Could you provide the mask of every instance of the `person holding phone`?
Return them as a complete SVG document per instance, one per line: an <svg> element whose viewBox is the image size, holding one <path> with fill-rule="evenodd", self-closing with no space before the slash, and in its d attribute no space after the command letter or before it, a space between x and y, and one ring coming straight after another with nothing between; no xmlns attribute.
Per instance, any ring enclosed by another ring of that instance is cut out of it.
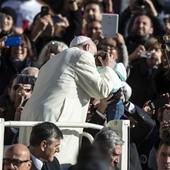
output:
<svg viewBox="0 0 170 170"><path fill-rule="evenodd" d="M9 88L9 104L6 105L2 105L0 108L0 117L5 119L5 121L12 121L14 120L19 121L20 119L21 113L23 109L25 104L28 100L32 94L33 88L36 80L37 79L33 76L22 74L18 74L13 80L11 85ZM8 145L17 142L18 130L14 128L5 128L5 136L4 145ZM4 96L3 98L2 96L1 100L3 99L5 100ZM8 97L7 95L6 98Z"/></svg>
<svg viewBox="0 0 170 170"><path fill-rule="evenodd" d="M41 16L41 12L35 17L32 25L30 29L31 30L28 30L27 34L30 35L32 41L35 46L37 54L39 55L43 47L49 42L53 40L61 41L67 44L68 45L74 37L79 35L81 34L82 16L80 8L79 9L76 1L71 1L69 2L67 1L66 5L68 9L67 14L66 16L61 14L61 13L56 14L47 13L49 14L42 17Z"/></svg>
<svg viewBox="0 0 170 170"><path fill-rule="evenodd" d="M161 165L162 167L164 166L162 160L161 162L161 157L164 158L164 157L160 155L160 148L159 144L162 143L163 140L165 143L170 141L170 109L170 103L169 103L167 104L166 104L162 107L158 109L158 112L156 117L158 124L158 130L159 130L155 145L153 147L151 151L150 152L148 163L148 166L152 169L160 169ZM166 160L168 160L167 158ZM165 164L165 161L164 162Z"/></svg>
<svg viewBox="0 0 170 170"><path fill-rule="evenodd" d="M161 44L158 39L154 38L149 38L144 45L145 51L149 51L152 53L150 57L140 58L136 64L135 64L129 69L130 73L128 79L127 77L127 82L131 87L134 90L130 99L132 102L140 107L144 107L143 106L146 101L155 99L159 94L155 89L156 86L159 86L159 83L158 85L153 83L153 77L156 73L160 66L162 62L163 55L161 47ZM161 83L163 82L158 82Z"/></svg>
<svg viewBox="0 0 170 170"><path fill-rule="evenodd" d="M8 47L10 48L5 48L0 52L2 52L0 58L0 78L2 83L0 85L0 94L3 94L10 81L13 76L14 75L21 72L22 69L29 66L35 66L35 56L32 50L32 47L30 41L27 36L23 34L24 35L15 35L18 36L21 40L21 44L19 45L17 44L16 46L15 41L12 41L13 46Z"/></svg>

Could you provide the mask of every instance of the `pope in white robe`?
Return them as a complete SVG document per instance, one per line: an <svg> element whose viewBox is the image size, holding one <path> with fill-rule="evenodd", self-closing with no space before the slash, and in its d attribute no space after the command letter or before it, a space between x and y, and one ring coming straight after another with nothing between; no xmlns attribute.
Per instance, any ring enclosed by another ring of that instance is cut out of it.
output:
<svg viewBox="0 0 170 170"><path fill-rule="evenodd" d="M106 98L115 86L122 87L121 82L117 75L111 67L112 59L108 57L108 60L104 66L102 74L99 74L96 68L94 55L95 55L97 51L96 46L90 38L83 36L78 36L71 41L70 48L58 54L48 61L40 70L39 75L34 88L33 93L31 97L26 104L23 111L21 115L21 121L41 121L62 122L69 122L73 123L76 122L83 123L85 122L90 98L94 98L99 99ZM82 132L82 128L71 128L73 135L64 135L64 138L61 142L60 153L56 155L62 165L64 163L68 163L75 164L78 151L79 143L79 139L77 131ZM21 127L19 135L19 142L24 144L29 145L29 136L31 131L31 127ZM64 134L70 134L70 131L65 130L64 128L60 128Z"/></svg>

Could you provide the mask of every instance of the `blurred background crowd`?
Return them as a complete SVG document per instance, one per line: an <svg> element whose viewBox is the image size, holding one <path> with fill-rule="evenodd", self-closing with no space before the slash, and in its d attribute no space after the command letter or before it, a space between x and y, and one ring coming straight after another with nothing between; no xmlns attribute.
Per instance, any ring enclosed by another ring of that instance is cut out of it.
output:
<svg viewBox="0 0 170 170"><path fill-rule="evenodd" d="M104 58L109 53L115 60L115 71L123 85L115 87L109 97L101 100L91 99L87 116L87 122L89 122L103 125L107 122L111 120L129 119L131 122L130 143L135 145L135 155L136 165L131 165L136 169L144 169L142 170L152 169L157 170L156 157L156 153L161 139L170 143L170 2L167 0L1 0L0 3L0 117L6 120L20 120L20 116L25 104L31 95L38 75L39 69L49 60L57 54L68 48L71 41L75 36L84 35L89 37L96 43L98 52L95 58L98 71L102 73L102 70L98 56ZM102 30L102 13L119 14L118 32L115 37L104 37ZM6 128L5 133L5 145L12 144L17 142L17 134L14 129ZM97 132L84 129L94 136ZM101 117L96 120L96 116ZM84 145L88 145L85 140ZM13 138L11 141L11 134Z"/></svg>

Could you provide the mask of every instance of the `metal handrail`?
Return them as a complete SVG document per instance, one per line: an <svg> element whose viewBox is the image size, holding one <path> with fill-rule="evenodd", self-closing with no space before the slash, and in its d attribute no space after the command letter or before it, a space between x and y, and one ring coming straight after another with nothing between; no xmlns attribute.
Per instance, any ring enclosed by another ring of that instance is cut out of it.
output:
<svg viewBox="0 0 170 170"><path fill-rule="evenodd" d="M1 138L0 143L0 170L2 169L3 149L4 151L4 133L5 127L32 127L39 123L41 123L44 121L4 121L4 119L0 118L0 140ZM89 128L99 130L103 128L103 126L95 124L89 123L79 123L75 122L70 123L66 122L52 122L55 124L59 127L62 128ZM89 134L85 133L81 133L83 134L79 134L88 138L91 143L93 139L93 137Z"/></svg>
<svg viewBox="0 0 170 170"><path fill-rule="evenodd" d="M125 143L124 143L122 151L121 164L121 169L124 170L129 170L129 165L128 167L129 161L128 156L129 158L128 151L128 144L129 140L128 131L130 125L129 120L120 120L118 121L111 121L110 124L114 125L110 128L113 128L113 130L120 130L120 135ZM30 127L34 126L39 123L41 123L44 121L4 121L4 119L0 118L0 170L2 169L2 164L4 145L4 135L5 127ZM75 122L70 123L66 122L52 122L55 124L59 127L68 129L68 130L72 128L89 128L99 130L103 128L103 126L95 124L89 123L79 123ZM90 134L86 133L80 133L80 135L82 135L88 138L91 143L93 141L93 137ZM114 129L116 128L118 128L118 129ZM108 124L109 126L109 123ZM114 127L115 125L115 128Z"/></svg>
<svg viewBox="0 0 170 170"><path fill-rule="evenodd" d="M59 127L62 128L60 127L64 128L62 127L69 128L67 127L78 128L88 128L95 129L99 130L103 128L103 126L95 124L89 123L80 123L74 122L70 123L64 122L52 122L55 124ZM7 127L31 127L37 124L37 123L41 123L44 121L5 121L4 124Z"/></svg>

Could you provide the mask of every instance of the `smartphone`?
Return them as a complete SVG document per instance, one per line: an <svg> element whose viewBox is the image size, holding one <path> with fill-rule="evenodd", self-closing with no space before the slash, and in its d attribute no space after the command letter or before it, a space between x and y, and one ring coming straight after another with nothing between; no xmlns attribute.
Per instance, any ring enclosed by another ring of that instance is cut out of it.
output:
<svg viewBox="0 0 170 170"><path fill-rule="evenodd" d="M46 6L42 6L41 9L40 16L42 17L49 14L49 8Z"/></svg>
<svg viewBox="0 0 170 170"><path fill-rule="evenodd" d="M117 35L115 34L118 33L118 25L119 15L117 14L108 14L104 13L103 15L102 13L102 29L104 37L109 37L113 38Z"/></svg>
<svg viewBox="0 0 170 170"><path fill-rule="evenodd" d="M169 103L169 97L167 95L163 95L165 96L162 96L156 99L151 101L149 104L152 110L160 108L164 106L166 106L164 105Z"/></svg>
<svg viewBox="0 0 170 170"><path fill-rule="evenodd" d="M17 36L15 37L8 37L5 41L5 46L10 46L8 47L13 46L20 46L22 43L21 37Z"/></svg>
<svg viewBox="0 0 170 170"><path fill-rule="evenodd" d="M163 113L163 120L168 121L170 120L170 110L169 109L165 109Z"/></svg>
<svg viewBox="0 0 170 170"><path fill-rule="evenodd" d="M54 24L60 22L60 20L59 16L52 16L53 22Z"/></svg>
<svg viewBox="0 0 170 170"><path fill-rule="evenodd" d="M1 30L4 24L5 18L5 14L0 12L0 26Z"/></svg>

